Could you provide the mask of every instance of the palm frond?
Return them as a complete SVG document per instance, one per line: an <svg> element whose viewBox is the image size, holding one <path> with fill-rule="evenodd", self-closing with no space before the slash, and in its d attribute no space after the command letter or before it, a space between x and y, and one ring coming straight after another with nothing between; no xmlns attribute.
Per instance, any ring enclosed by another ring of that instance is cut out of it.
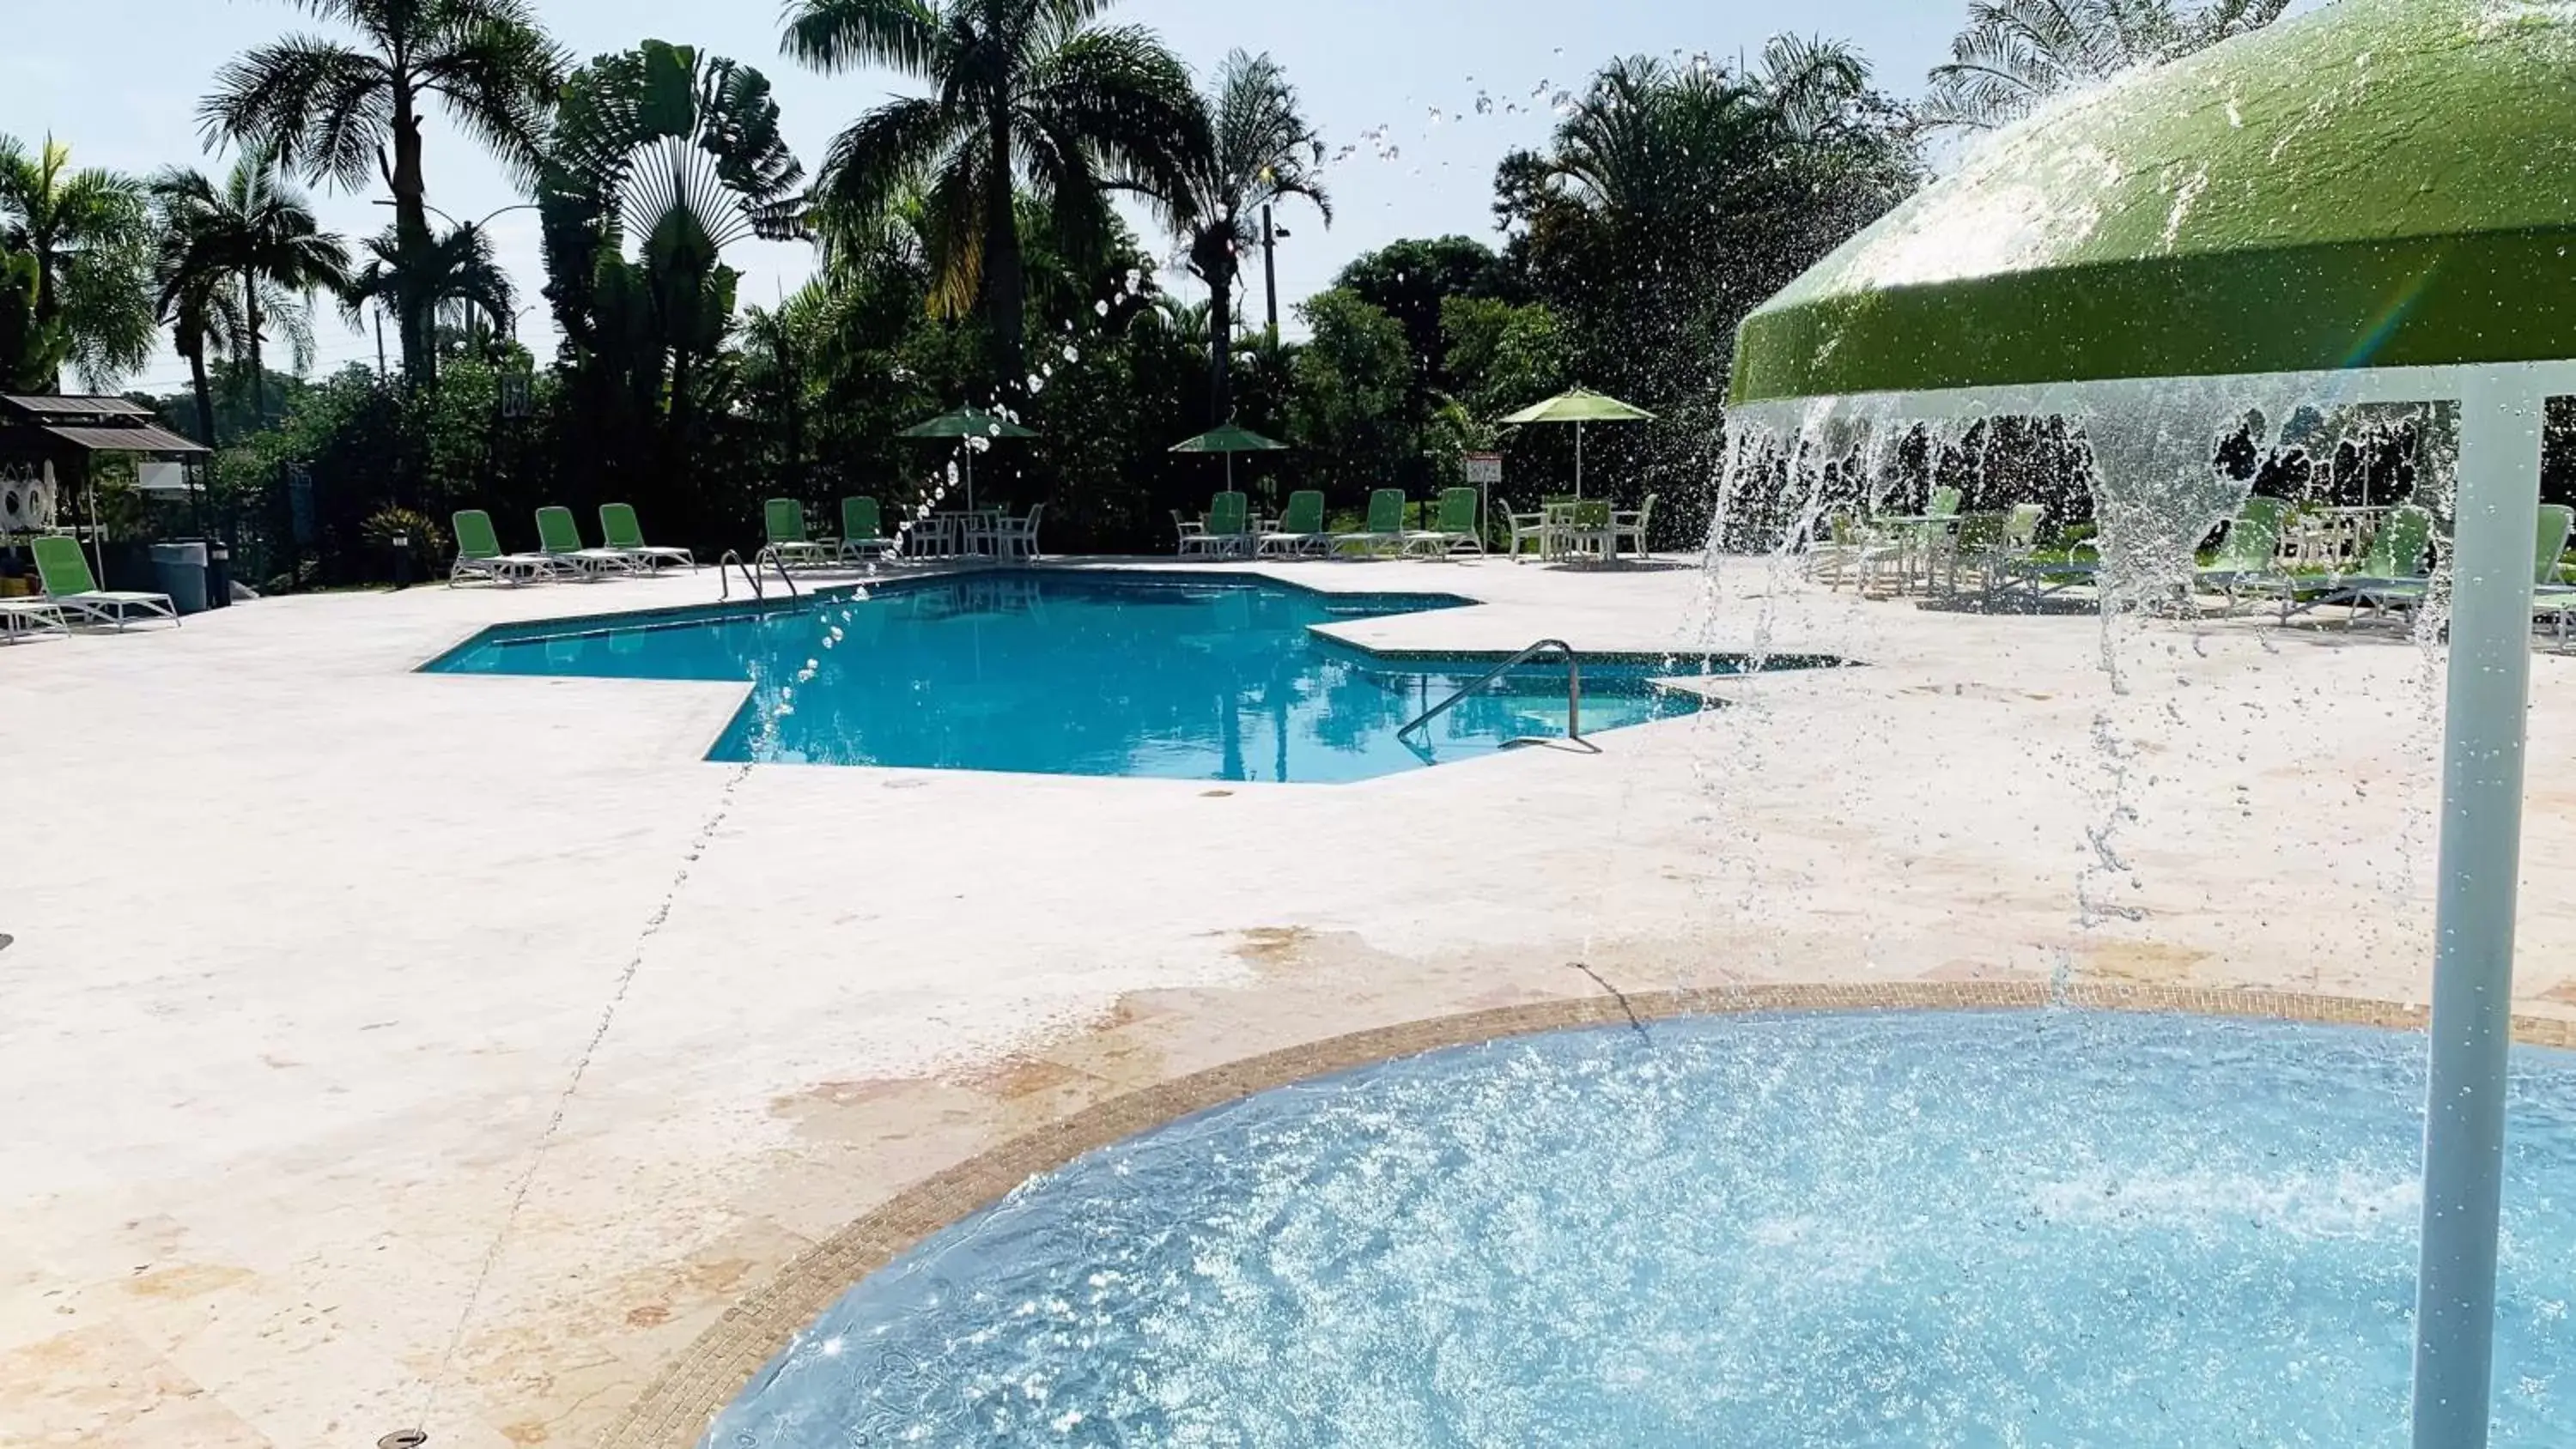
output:
<svg viewBox="0 0 2576 1449"><path fill-rule="evenodd" d="M1193 90L1187 71L1152 32L1136 26L1085 30L1041 58L1018 93L1014 109L1034 125L1081 145L1104 176L1134 183L1152 195L1169 197L1188 192L1192 159L1212 150L1208 119Z"/></svg>
<svg viewBox="0 0 2576 1449"><path fill-rule="evenodd" d="M781 51L815 69L834 72L880 65L915 75L930 74L934 60L946 48L940 14L922 0L796 0L789 10Z"/></svg>
<svg viewBox="0 0 2576 1449"><path fill-rule="evenodd" d="M352 189L369 183L378 152L390 133L394 107L390 72L381 60L331 41L309 36L292 36L255 48L217 69L214 91L199 106L200 128L209 146L224 142L272 150L282 167Z"/></svg>
<svg viewBox="0 0 2576 1449"><path fill-rule="evenodd" d="M452 121L499 156L522 186L534 184L548 120L568 67L563 53L535 26L505 19L479 18L461 27L418 61L419 88L441 98Z"/></svg>
<svg viewBox="0 0 2576 1449"><path fill-rule="evenodd" d="M925 241L931 284L927 303L932 315L946 319L962 318L972 312L982 293L989 205L985 170L972 147L960 147L949 157L924 194Z"/></svg>
<svg viewBox="0 0 2576 1449"><path fill-rule="evenodd" d="M926 98L905 98L880 106L834 138L819 170L814 194L816 226L827 236L868 225L897 198L928 186L932 170L959 154L970 154L982 146L982 127Z"/></svg>

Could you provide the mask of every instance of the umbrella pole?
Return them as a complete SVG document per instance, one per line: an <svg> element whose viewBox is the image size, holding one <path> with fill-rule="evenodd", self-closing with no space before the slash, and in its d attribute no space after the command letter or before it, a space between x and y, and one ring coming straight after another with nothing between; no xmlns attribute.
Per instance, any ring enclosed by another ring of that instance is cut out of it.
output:
<svg viewBox="0 0 2576 1449"><path fill-rule="evenodd" d="M1583 495L1583 424L1579 419L1575 425L1576 448L1575 453L1575 497L1579 502Z"/></svg>

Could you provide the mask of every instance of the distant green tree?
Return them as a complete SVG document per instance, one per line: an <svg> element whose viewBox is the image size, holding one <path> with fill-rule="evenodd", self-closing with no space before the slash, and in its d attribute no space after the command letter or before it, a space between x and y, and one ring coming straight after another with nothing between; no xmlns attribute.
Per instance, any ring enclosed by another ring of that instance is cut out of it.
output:
<svg viewBox="0 0 2576 1449"><path fill-rule="evenodd" d="M1951 60L1934 68L1920 114L1926 127L1990 130L2024 117L2049 96L2097 83L2130 68L2163 63L2270 24L2287 10L2292 0L2209 0L2189 7L2172 0L1977 0L1969 6L1969 23L1953 41Z"/></svg>
<svg viewBox="0 0 2576 1449"><path fill-rule="evenodd" d="M1027 299L1018 195L1024 186L1041 202L1064 251L1099 253L1109 235L1109 189L1122 181L1161 198L1183 194L1187 162L1209 150L1207 123L1184 68L1147 29L1095 25L1108 0L792 0L783 47L791 55L827 73L886 65L929 82L933 95L896 99L868 113L834 139L819 172L815 196L826 228L870 227L884 211L918 193L925 207L933 304L944 318L980 311L992 340L998 380L1015 386L1024 375Z"/></svg>
<svg viewBox="0 0 2576 1449"><path fill-rule="evenodd" d="M24 393L44 390L60 365L59 330L41 327L34 310L41 279L40 265L32 254L0 246L0 391Z"/></svg>
<svg viewBox="0 0 2576 1449"><path fill-rule="evenodd" d="M1442 318L1444 303L1451 297L1495 298L1512 295L1512 281L1493 248L1471 238L1453 235L1438 238L1400 240L1353 260L1340 271L1334 284L1394 317L1404 329L1417 388L1424 394L1450 391L1454 382L1447 367Z"/></svg>
<svg viewBox="0 0 2576 1449"><path fill-rule="evenodd" d="M1310 462L1347 497L1378 486L1400 486L1418 452L1416 426L1407 415L1406 400L1413 368L1405 330L1397 320L1349 289L1335 287L1299 306L1310 337L1290 363L1295 389L1290 408L1292 439L1311 454Z"/></svg>
<svg viewBox="0 0 2576 1449"><path fill-rule="evenodd" d="M27 259L10 267L23 291L33 282L25 325L0 327L19 336L17 356L0 358L0 370L13 374L20 385L47 392L59 388L59 369L68 363L93 390L105 390L149 359L156 330L152 281L154 244L145 188L133 178L102 169L72 169L70 148L49 139L34 153L9 136L0 135L0 249Z"/></svg>
<svg viewBox="0 0 2576 1449"><path fill-rule="evenodd" d="M1491 298L1450 297L1442 305L1442 326L1448 367L1457 386L1456 398L1475 416L1489 420L1562 391L1574 381L1572 341L1556 314L1542 303L1515 304Z"/></svg>
<svg viewBox="0 0 2576 1449"><path fill-rule="evenodd" d="M1571 345L1572 379L1651 409L1662 422L1592 431L1588 439L1591 472L1624 497L1655 491L1676 511L1702 507L1724 433L1724 399L1736 328L1751 309L1909 193L1922 176L1908 112L1871 88L1868 66L1856 52L1834 43L1779 36L1746 68L1632 57L1607 66L1573 103L1544 150L1507 156L1496 174L1496 209L1508 232L1505 267L1531 298L1546 303ZM1553 445L1533 439L1513 447L1545 453Z"/></svg>
<svg viewBox="0 0 2576 1449"><path fill-rule="evenodd" d="M383 181L394 204L390 255L425 260L435 255L423 169L424 107L434 98L460 128L486 143L520 174L531 175L565 63L523 0L302 0L304 9L356 32L359 44L300 34L251 49L220 68L199 113L210 137L269 152L289 172L355 190ZM425 311L397 312L406 379L423 383L434 372L433 315Z"/></svg>

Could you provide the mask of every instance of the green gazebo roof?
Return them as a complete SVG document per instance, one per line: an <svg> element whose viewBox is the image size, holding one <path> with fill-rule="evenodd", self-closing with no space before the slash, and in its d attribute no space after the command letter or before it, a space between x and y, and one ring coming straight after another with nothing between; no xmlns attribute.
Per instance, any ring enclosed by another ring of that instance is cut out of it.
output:
<svg viewBox="0 0 2576 1449"><path fill-rule="evenodd" d="M2161 68L2134 74L2003 135L1813 268L1743 323L1732 382L1733 401L2066 382L2555 360L2576 357L2576 20L2576 6L2556 0L2345 0Z"/></svg>

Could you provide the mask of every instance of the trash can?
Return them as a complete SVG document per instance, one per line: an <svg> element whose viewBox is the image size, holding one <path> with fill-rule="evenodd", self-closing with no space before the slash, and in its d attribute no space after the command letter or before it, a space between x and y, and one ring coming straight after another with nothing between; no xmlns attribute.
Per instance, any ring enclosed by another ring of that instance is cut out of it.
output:
<svg viewBox="0 0 2576 1449"><path fill-rule="evenodd" d="M229 567L229 547L219 540L206 540L208 565L207 580L207 607L215 609L227 607L231 601L231 583Z"/></svg>
<svg viewBox="0 0 2576 1449"><path fill-rule="evenodd" d="M208 547L203 541L151 544L150 552L158 590L170 596L179 614L202 613L208 606Z"/></svg>

